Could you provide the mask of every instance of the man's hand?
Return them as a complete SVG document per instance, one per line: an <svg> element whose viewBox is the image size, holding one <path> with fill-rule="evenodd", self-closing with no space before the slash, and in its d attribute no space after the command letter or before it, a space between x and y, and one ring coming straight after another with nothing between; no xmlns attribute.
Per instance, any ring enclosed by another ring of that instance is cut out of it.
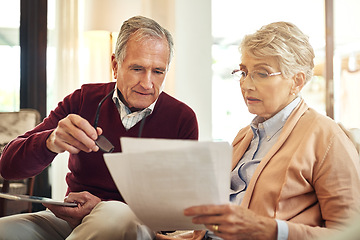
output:
<svg viewBox="0 0 360 240"><path fill-rule="evenodd" d="M67 117L59 121L57 128L53 131L46 141L46 145L49 150L56 153L60 153L66 151L72 154L76 154L81 151L88 152L95 151L95 152L99 150L98 146L95 143L95 141L102 132L101 128L97 128L97 130L85 119L77 115L73 114L69 114Z"/></svg>
<svg viewBox="0 0 360 240"><path fill-rule="evenodd" d="M58 217L68 222L71 227L74 228L79 225L84 217L87 216L98 203L101 202L101 199L85 191L85 192L74 193L70 193L67 198L65 198L64 202L74 202L79 205L76 207L67 207L50 204L42 204L46 207L51 211Z"/></svg>

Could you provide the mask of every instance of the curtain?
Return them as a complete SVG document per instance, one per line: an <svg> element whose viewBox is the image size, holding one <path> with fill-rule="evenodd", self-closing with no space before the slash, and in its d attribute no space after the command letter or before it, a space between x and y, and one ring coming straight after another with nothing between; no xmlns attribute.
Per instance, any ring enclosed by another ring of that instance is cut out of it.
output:
<svg viewBox="0 0 360 240"><path fill-rule="evenodd" d="M80 86L82 82L80 76L80 49L79 49L81 37L79 29L79 0L55 0L55 25L53 37L48 43L54 54L53 58L49 60L48 64L51 69L53 69L53 74L49 71L49 82L52 82L49 87L48 91L49 111L56 107L57 103ZM62 153L57 156L51 165L50 172L50 180L52 187L52 197L60 200L64 198L66 192L67 186L65 179L66 174L68 171L67 165L68 153Z"/></svg>

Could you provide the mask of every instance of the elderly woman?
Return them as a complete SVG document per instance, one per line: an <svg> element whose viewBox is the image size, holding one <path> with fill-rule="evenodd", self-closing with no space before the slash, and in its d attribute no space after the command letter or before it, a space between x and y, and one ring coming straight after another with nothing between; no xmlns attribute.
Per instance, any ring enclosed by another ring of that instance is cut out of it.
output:
<svg viewBox="0 0 360 240"><path fill-rule="evenodd" d="M284 22L276 22L263 27L255 33L245 37L240 46L242 56L240 68L232 73L238 74L243 97L250 113L257 115L250 125L240 130L233 142L233 169L231 173L231 184L230 205L207 205L191 207L185 210L185 215L193 217L193 223L204 224L209 231L198 232L191 238L196 239L313 239L338 231L344 226L352 215L357 212L360 202L359 158L352 143L334 121L308 107L300 95L302 88L312 78L314 52L306 36L293 24Z"/></svg>

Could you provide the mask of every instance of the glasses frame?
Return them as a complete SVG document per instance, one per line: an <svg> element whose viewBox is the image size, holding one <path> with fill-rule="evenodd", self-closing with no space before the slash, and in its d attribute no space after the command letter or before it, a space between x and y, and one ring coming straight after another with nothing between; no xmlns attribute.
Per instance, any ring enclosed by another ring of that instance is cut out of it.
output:
<svg viewBox="0 0 360 240"><path fill-rule="evenodd" d="M97 139L95 141L96 145L104 152L107 153L111 153L114 149L114 147L112 143L103 135L99 135ZM97 109L93 126L96 130L98 123L99 116L100 114L100 110L103 103L106 99L114 93L115 89L114 89L106 95L99 103ZM138 138L140 138L142 134L143 128L145 123L146 117L144 117L141 121L138 134Z"/></svg>
<svg viewBox="0 0 360 240"><path fill-rule="evenodd" d="M254 80L254 73L259 72L259 70L255 70L249 73L246 73L245 71L238 69L236 69L231 72L232 75L237 77L238 79L239 77L239 81L242 82L246 79L246 77L250 76L251 80L255 83L257 83L260 81ZM281 72L275 72L273 73L265 73L268 75L263 79L267 79L269 77L280 75L283 73ZM245 75L245 77L241 74L244 73ZM243 77L243 81L242 79Z"/></svg>
<svg viewBox="0 0 360 240"><path fill-rule="evenodd" d="M114 145L103 135L99 135L97 139L96 138L95 143L103 152L107 153L111 153L114 149ZM93 126L96 130L97 129L98 121L101 107L103 103L108 97L112 95L115 89L114 89L104 97L99 103L97 109Z"/></svg>

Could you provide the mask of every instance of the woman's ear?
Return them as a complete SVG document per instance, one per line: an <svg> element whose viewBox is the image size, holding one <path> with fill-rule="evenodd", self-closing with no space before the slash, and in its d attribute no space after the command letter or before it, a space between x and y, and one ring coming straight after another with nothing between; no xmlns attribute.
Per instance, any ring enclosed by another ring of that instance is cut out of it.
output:
<svg viewBox="0 0 360 240"><path fill-rule="evenodd" d="M291 93L295 95L299 95L298 94L302 89L304 87L306 80L306 76L304 72L297 72L293 77L293 85L291 89Z"/></svg>

